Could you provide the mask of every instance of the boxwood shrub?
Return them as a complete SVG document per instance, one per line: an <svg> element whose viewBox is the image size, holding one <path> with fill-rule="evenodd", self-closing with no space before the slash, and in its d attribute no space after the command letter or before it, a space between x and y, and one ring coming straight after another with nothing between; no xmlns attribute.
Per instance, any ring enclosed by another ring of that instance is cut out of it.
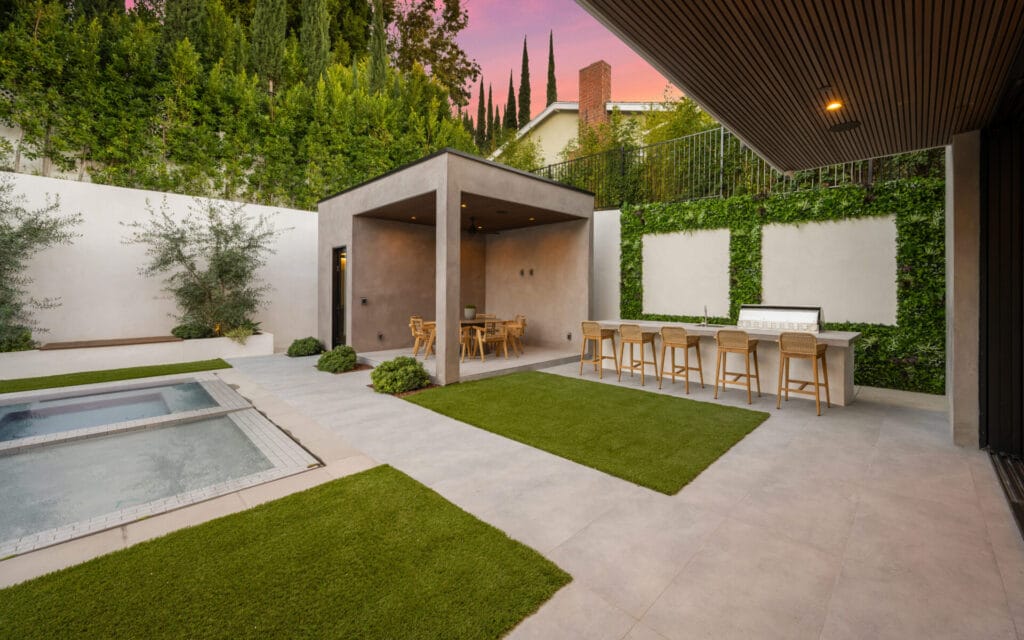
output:
<svg viewBox="0 0 1024 640"><path fill-rule="evenodd" d="M322 371L333 373L337 373L349 371L355 368L357 361L357 356L356 352L352 347L345 345L339 345L332 350L323 353L318 360L317 364L317 368Z"/></svg>
<svg viewBox="0 0 1024 640"><path fill-rule="evenodd" d="M315 355L323 353L325 350L323 343L315 337L310 336L305 338L293 340L286 353L290 357L299 357Z"/></svg>
<svg viewBox="0 0 1024 640"><path fill-rule="evenodd" d="M187 340L190 339L198 339L214 337L215 333L214 328L197 323L186 323L174 327L171 332L174 336Z"/></svg>
<svg viewBox="0 0 1024 640"><path fill-rule="evenodd" d="M408 356L401 356L381 364L374 368L370 375L374 390L381 393L394 394L419 389L428 385L430 381L429 375L420 361Z"/></svg>

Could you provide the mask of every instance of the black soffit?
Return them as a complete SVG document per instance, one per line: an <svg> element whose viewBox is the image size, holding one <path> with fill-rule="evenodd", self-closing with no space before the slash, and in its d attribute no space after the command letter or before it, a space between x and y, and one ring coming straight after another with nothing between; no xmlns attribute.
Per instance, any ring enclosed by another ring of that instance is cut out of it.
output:
<svg viewBox="0 0 1024 640"><path fill-rule="evenodd" d="M580 4L773 165L785 172L945 145L954 134L982 128L992 120L1024 36L1024 0L703 0L674 1L656 0L576 0ZM842 100L843 107L830 113L823 108L831 100Z"/></svg>

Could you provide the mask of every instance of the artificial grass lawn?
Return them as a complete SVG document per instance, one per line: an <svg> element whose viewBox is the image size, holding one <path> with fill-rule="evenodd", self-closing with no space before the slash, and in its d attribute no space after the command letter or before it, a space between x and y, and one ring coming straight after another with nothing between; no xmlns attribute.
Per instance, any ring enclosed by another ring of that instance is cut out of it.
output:
<svg viewBox="0 0 1024 640"><path fill-rule="evenodd" d="M220 358L216 359L181 363L81 372L50 376L27 378L0 380L0 393L7 393L122 380L231 368L230 364Z"/></svg>
<svg viewBox="0 0 1024 640"><path fill-rule="evenodd" d="M433 389L407 398L411 402L456 419L672 496L770 415L765 413L537 372L524 372Z"/></svg>
<svg viewBox="0 0 1024 640"><path fill-rule="evenodd" d="M382 466L133 547L0 591L0 638L450 638L495 638L505 633L572 579L543 556L461 510L426 487L390 467Z"/></svg>

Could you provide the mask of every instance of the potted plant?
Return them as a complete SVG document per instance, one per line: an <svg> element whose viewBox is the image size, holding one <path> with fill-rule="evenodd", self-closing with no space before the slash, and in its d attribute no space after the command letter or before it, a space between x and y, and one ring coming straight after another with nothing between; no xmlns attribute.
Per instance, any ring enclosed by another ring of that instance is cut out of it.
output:
<svg viewBox="0 0 1024 640"><path fill-rule="evenodd" d="M472 304L466 304L464 308L464 319L469 320L475 319L476 313L476 306Z"/></svg>

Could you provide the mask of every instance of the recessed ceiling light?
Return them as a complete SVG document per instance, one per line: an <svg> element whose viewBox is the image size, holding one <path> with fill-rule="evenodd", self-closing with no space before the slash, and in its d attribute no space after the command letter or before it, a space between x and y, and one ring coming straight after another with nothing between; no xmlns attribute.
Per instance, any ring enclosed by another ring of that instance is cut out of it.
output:
<svg viewBox="0 0 1024 640"><path fill-rule="evenodd" d="M467 207L466 203L462 203L461 206L462 208L466 208Z"/></svg>
<svg viewBox="0 0 1024 640"><path fill-rule="evenodd" d="M827 103L825 107L826 111L833 112L837 111L844 106L842 102L838 100L833 100Z"/></svg>
<svg viewBox="0 0 1024 640"><path fill-rule="evenodd" d="M529 221L535 221L535 218L530 216Z"/></svg>
<svg viewBox="0 0 1024 640"><path fill-rule="evenodd" d="M477 226L478 231L479 230L483 230L485 228L482 226Z"/></svg>
<svg viewBox="0 0 1024 640"><path fill-rule="evenodd" d="M410 220L414 220L414 222L417 218L416 216L412 216L411 215Z"/></svg>

